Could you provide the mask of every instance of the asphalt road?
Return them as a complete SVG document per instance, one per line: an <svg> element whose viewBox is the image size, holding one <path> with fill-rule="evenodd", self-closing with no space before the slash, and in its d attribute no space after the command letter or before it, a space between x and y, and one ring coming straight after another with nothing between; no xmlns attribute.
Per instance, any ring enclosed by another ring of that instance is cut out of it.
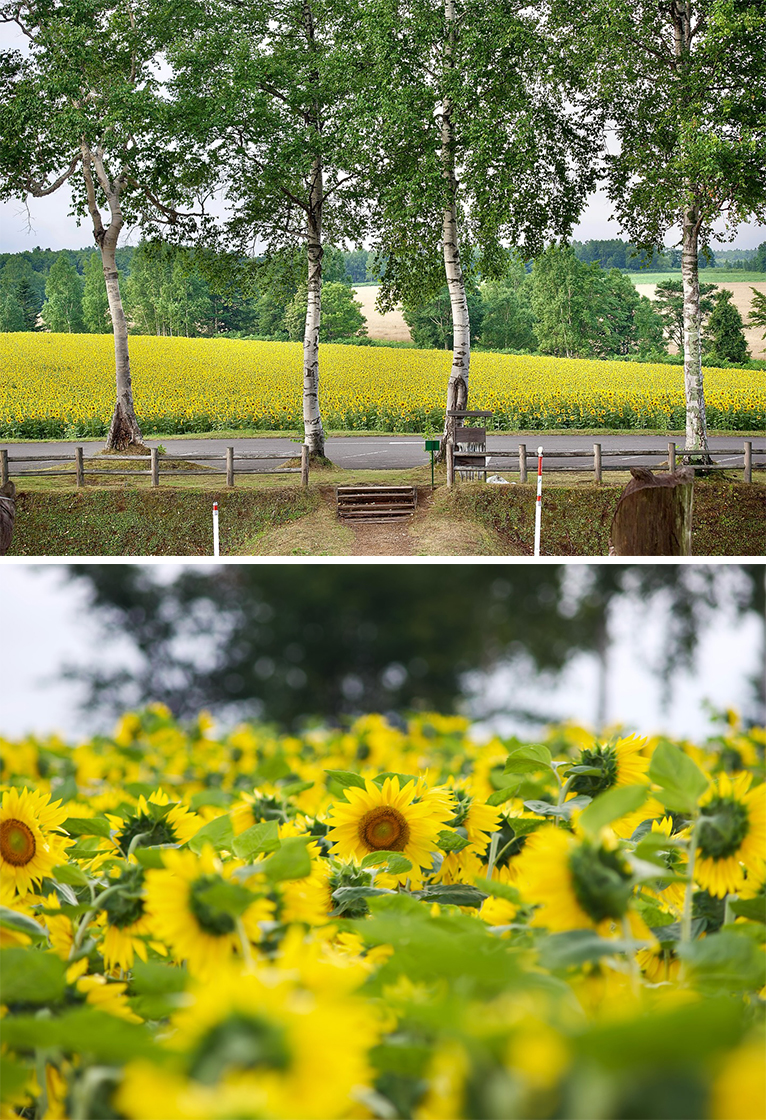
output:
<svg viewBox="0 0 766 1120"><path fill-rule="evenodd" d="M597 436L573 436L563 432L543 432L524 436L487 435L488 469L498 472L518 471L518 445L523 439L528 451L528 471L536 471L536 449L542 445L544 453L544 469L576 468L585 471L593 470L593 444L601 443L604 466L626 470L631 465L651 466L667 459L668 438L639 432ZM428 463L431 457L424 451L424 438L412 434L398 436L328 437L325 452L338 467L350 469L404 469ZM280 459L299 455L299 444L288 437L256 438L195 439L191 438L167 440L146 439L148 446L164 446L168 453L194 460L200 455L225 454L226 447L234 446L236 455L249 452L274 452L274 462L264 460L247 464L255 471L278 466ZM65 462L48 459L32 464L27 456L64 456L72 462L77 444L72 442L45 442L6 444L0 443L9 453L11 476L43 467L67 467ZM733 468L742 466L744 440L738 437L711 436L708 442L715 461ZM762 466L766 448L766 437L752 438L754 465ZM103 440L82 441L86 458L97 453L103 445ZM556 451L585 451L589 454L581 458L560 458ZM611 451L639 452L631 455L606 456ZM209 461L207 465L225 470L224 462ZM512 452L510 456L493 454L493 449ZM676 440L679 454L684 444L680 435ZM245 464L236 463L238 473Z"/></svg>

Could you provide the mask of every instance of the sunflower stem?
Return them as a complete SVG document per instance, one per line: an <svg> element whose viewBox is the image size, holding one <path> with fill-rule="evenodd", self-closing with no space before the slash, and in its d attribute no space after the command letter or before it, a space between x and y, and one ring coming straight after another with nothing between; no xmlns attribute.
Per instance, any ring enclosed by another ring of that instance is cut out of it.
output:
<svg viewBox="0 0 766 1120"><path fill-rule="evenodd" d="M634 995L638 995L640 991L640 972L636 956L636 947L627 912L622 918L622 931L623 939L628 947L628 959L630 972L631 986Z"/></svg>
<svg viewBox="0 0 766 1120"><path fill-rule="evenodd" d="M559 782L559 791L557 801L557 807L561 807L564 803L567 794L570 791L574 776L569 777L563 785L557 772L554 771L556 774L557 781ZM554 827L557 829L560 825L561 818L557 815L554 819Z"/></svg>
<svg viewBox="0 0 766 1120"><path fill-rule="evenodd" d="M247 971L254 971L254 961L248 936L242 918L238 917L236 920L236 926L240 942Z"/></svg>
<svg viewBox="0 0 766 1120"><path fill-rule="evenodd" d="M731 904L739 899L738 893L727 893L725 900L724 925L733 924L736 920L736 916L731 909Z"/></svg>
<svg viewBox="0 0 766 1120"><path fill-rule="evenodd" d="M134 855L135 849L139 846L140 842L146 838L151 836L151 832L143 832L135 835L131 841L127 855L128 861Z"/></svg>
<svg viewBox="0 0 766 1120"><path fill-rule="evenodd" d="M37 1079L40 1086L40 1095L37 1099L35 1109L35 1120L39 1120L46 1115L48 1108L48 1101L45 1052L36 1048L35 1055L35 1062Z"/></svg>
<svg viewBox="0 0 766 1120"><path fill-rule="evenodd" d="M687 873L688 879L685 891L683 912L681 926L681 943L691 942L692 903L694 888L694 875L697 841L697 835L699 824L699 819L693 829L689 841L689 851L687 865Z"/></svg>
<svg viewBox="0 0 766 1120"><path fill-rule="evenodd" d="M98 910L102 908L102 903L105 898L114 894L120 890L121 884L117 884L108 888L99 895L92 899L93 904L89 910L84 914L79 924L73 940L73 944L68 959L72 960L80 948L83 937L93 916ZM91 894L93 895L92 885L89 880L89 886L91 886Z"/></svg>
<svg viewBox="0 0 766 1120"><path fill-rule="evenodd" d="M498 856L497 852L501 833L498 831L492 834L490 842L490 847L487 873L486 878L490 881Z"/></svg>

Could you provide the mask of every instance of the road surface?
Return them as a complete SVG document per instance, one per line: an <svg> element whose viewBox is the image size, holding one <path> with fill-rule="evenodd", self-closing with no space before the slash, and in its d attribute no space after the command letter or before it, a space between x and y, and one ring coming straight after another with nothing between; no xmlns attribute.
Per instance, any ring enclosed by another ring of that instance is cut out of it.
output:
<svg viewBox="0 0 766 1120"><path fill-rule="evenodd" d="M668 438L637 432L616 435L574 436L564 432L542 432L533 434L506 436L491 433L487 435L488 469L497 473L518 471L518 444L525 441L528 453L528 470L536 470L535 453L540 444L544 450L544 467L551 470L572 466L587 472L593 469L593 444L601 443L605 466L626 470L631 465L653 466L659 463L657 452L666 461ZM409 434L350 437L329 437L326 442L326 454L337 466L344 469L405 469L427 464L431 459L424 449L424 438ZM278 466L280 460L299 455L299 442L288 437L203 439L185 438L169 440L146 439L147 446L154 447L163 445L168 453L194 460L197 455L224 454L227 446L234 446L236 456L244 452L274 452L274 463L267 460L247 464L255 471ZM101 450L104 440L0 444L9 453L11 476L48 466L65 468L65 463L51 459L33 463L25 460L27 456L66 456L73 459L77 444L84 446L86 459ZM708 441L715 461L733 468L742 466L744 441L741 437L711 436ZM766 448L766 436L751 438L755 466L762 466ZM556 450L587 451L589 456L575 459L556 457ZM639 455L606 457L613 450L643 452ZM512 457L492 455L493 449L513 451ZM221 461L206 464L224 471L226 465ZM683 436L676 438L679 455L683 445ZM236 468L238 474L244 465L238 462ZM726 453L716 453L716 448L727 449Z"/></svg>

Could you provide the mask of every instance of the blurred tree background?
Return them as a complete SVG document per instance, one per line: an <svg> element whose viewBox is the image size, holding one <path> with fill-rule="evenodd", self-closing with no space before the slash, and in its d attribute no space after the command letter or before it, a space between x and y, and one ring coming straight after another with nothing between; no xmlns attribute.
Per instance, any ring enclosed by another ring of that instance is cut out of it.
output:
<svg viewBox="0 0 766 1120"><path fill-rule="evenodd" d="M538 673L558 674L582 651L599 659L601 685L594 715L597 726L604 722L611 614L617 601L633 601L644 619L655 605L662 610L663 634L655 669L669 698L677 671L692 667L699 642L718 612L764 618L764 565L514 565L506 564L382 565L249 565L184 569L169 581L148 565L71 565L69 576L87 586L92 610L107 634L127 637L138 655L138 669L106 670L99 663L67 668L66 675L85 686L85 708L112 715L131 706L160 700L180 717L192 717L202 708L239 719L253 714L284 727L296 727L313 718L336 721L363 711L460 710L475 687L476 676L510 664ZM761 657L753 650L753 719L763 719L765 636ZM505 713L544 721L550 713L528 710L522 689L503 704Z"/></svg>

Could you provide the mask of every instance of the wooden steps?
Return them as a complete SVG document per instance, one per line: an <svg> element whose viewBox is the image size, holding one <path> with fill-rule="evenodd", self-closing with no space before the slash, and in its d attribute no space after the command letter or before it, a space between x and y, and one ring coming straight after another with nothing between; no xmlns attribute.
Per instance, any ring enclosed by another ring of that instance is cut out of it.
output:
<svg viewBox="0 0 766 1120"><path fill-rule="evenodd" d="M400 486L375 485L371 486L336 486L336 495L338 515L341 519L367 524L407 519L413 515L417 504L417 489L413 486Z"/></svg>

